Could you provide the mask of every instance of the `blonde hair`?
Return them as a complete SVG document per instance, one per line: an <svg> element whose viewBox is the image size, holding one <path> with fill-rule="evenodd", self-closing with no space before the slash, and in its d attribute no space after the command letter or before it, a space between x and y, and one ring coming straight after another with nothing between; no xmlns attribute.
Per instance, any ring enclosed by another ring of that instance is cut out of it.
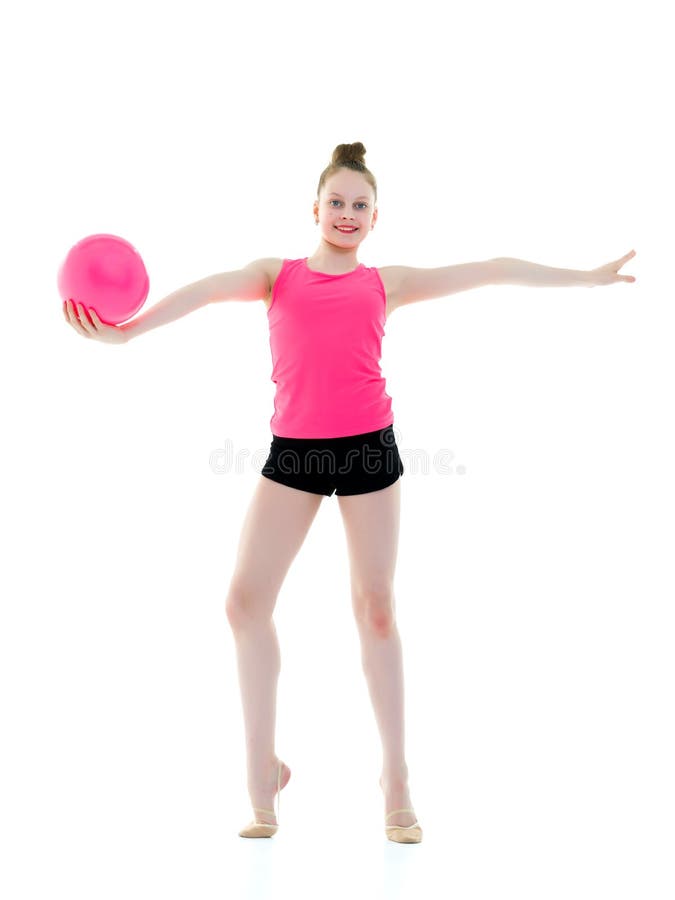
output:
<svg viewBox="0 0 675 900"><path fill-rule="evenodd" d="M366 149L360 141L349 144L338 144L333 152L331 161L321 174L318 185L317 194L317 199L327 179L342 168L348 168L361 173L366 179L373 189L375 202L377 202L377 186L375 177L365 165L364 160Z"/></svg>

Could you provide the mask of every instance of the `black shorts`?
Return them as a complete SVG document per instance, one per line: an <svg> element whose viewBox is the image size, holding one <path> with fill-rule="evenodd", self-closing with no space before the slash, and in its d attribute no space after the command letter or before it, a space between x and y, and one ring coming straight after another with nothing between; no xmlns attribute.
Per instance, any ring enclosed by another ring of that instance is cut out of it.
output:
<svg viewBox="0 0 675 900"><path fill-rule="evenodd" d="M328 496L335 492L339 496L359 494L380 490L394 483L405 471L399 455L392 424L376 431L343 437L322 439L287 438L273 435L269 455L261 472L267 478L297 489Z"/></svg>

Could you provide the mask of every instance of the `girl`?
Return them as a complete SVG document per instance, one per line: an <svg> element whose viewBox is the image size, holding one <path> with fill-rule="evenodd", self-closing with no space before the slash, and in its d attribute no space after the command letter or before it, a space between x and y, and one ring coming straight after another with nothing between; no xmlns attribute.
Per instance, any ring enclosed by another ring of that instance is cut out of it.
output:
<svg viewBox="0 0 675 900"><path fill-rule="evenodd" d="M387 838L403 843L421 842L422 832L411 805L404 745L404 688L401 641L397 630L393 584L399 531L400 477L404 471L394 437L392 405L379 365L385 320L397 307L485 285L502 283L547 286L594 286L636 279L616 274L634 252L590 272L551 268L516 259L496 259L430 269L401 266L367 267L357 261L357 250L377 222L377 181L364 164L365 147L360 142L338 145L320 178L313 212L321 236L313 256L297 259L261 258L238 270L218 274L181 288L135 319L120 326L103 324L94 309L67 301L63 308L65 318L81 336L119 344L215 300L263 300L266 305L276 388L270 450L243 524L225 610L235 639L246 739L249 794L256 819L238 833L243 837L271 837L278 829L278 817L272 807L292 772L275 754L276 691L281 656L272 617L277 595L324 497L337 494L348 545L353 610L361 643L363 667L382 743L383 761L380 783L384 795Z"/></svg>

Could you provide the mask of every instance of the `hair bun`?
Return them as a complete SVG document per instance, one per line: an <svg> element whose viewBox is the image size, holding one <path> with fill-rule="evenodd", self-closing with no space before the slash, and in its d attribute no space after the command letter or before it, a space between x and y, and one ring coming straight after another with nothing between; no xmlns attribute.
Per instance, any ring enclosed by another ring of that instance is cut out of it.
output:
<svg viewBox="0 0 675 900"><path fill-rule="evenodd" d="M349 144L339 144L334 150L331 162L334 165L343 165L346 163L355 163L361 165L365 165L365 158L366 149L362 142L356 142Z"/></svg>

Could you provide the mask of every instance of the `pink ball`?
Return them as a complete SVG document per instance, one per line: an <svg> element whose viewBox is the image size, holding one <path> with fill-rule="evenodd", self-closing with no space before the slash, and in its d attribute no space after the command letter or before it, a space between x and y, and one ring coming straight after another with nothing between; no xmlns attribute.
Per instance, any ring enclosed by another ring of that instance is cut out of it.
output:
<svg viewBox="0 0 675 900"><path fill-rule="evenodd" d="M94 309L101 320L107 324L118 324L132 317L143 306L149 291L149 278L141 256L129 242L118 236L107 234L96 234L84 238L75 244L68 253L58 272L58 289L62 298Z"/></svg>

